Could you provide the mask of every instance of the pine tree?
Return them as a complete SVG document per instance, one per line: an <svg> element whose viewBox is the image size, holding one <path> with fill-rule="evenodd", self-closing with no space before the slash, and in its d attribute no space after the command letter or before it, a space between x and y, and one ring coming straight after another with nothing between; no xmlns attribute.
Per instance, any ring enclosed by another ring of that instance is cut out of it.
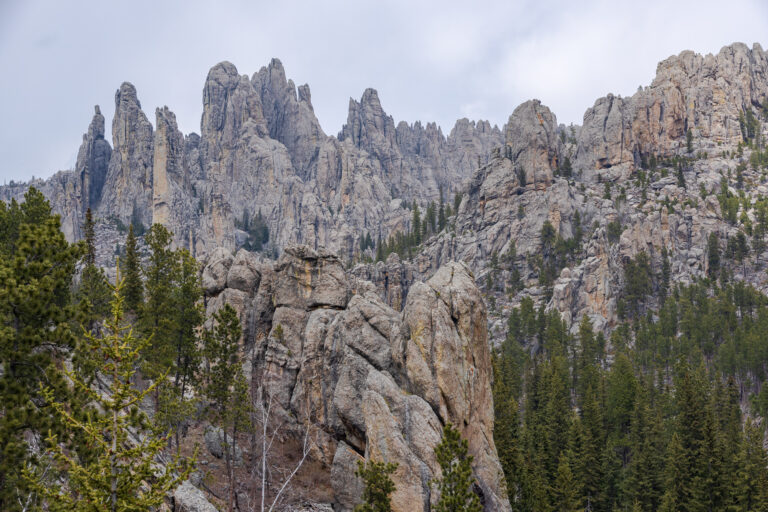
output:
<svg viewBox="0 0 768 512"><path fill-rule="evenodd" d="M647 393L641 390L633 413L631 437L632 455L626 486L628 494L634 502L634 507L644 511L654 511L658 509L663 491L663 477L662 473L664 468L663 449L663 435L660 414L653 412L648 401Z"/></svg>
<svg viewBox="0 0 768 512"><path fill-rule="evenodd" d="M686 132L686 146L688 154L693 152L693 135L691 129L689 128Z"/></svg>
<svg viewBox="0 0 768 512"><path fill-rule="evenodd" d="M137 242L134 232L133 225L130 225L126 241L126 256L124 263L123 275L125 276L125 301L126 309L134 313L139 313L143 300L143 285L141 279L141 266L140 257L138 253Z"/></svg>
<svg viewBox="0 0 768 512"><path fill-rule="evenodd" d="M185 432L187 422L194 413L196 401L188 395L191 387L197 383L197 375L201 357L198 340L198 332L204 320L204 314L202 302L202 290L198 272L199 266L196 260L184 249L178 253L179 263L175 282L171 290L171 324L169 330L173 359L171 370L173 381L171 386L165 385L160 389L159 400L158 421L174 432L177 449L180 443L179 435Z"/></svg>
<svg viewBox="0 0 768 512"><path fill-rule="evenodd" d="M460 437L460 433L448 422L443 429L442 440L435 449L435 455L441 470L441 477L436 481L439 498L435 508L436 512L479 512L481 507L478 496L471 491L474 481L472 474L472 456L468 455L468 442Z"/></svg>
<svg viewBox="0 0 768 512"><path fill-rule="evenodd" d="M86 253L84 259L84 263L87 265L95 265L96 260L95 251L95 224L93 220L91 209L89 207L86 212L85 221L83 227L86 249Z"/></svg>
<svg viewBox="0 0 768 512"><path fill-rule="evenodd" d="M716 278L720 269L720 257L719 238L717 233L713 232L709 234L707 248L708 262L707 275L711 278Z"/></svg>
<svg viewBox="0 0 768 512"><path fill-rule="evenodd" d="M81 302L86 312L85 327L92 331L99 321L106 317L109 313L110 305L110 289L105 275L102 269L96 266L94 222L90 208L86 211L85 222L83 228L85 236L85 245L86 251L83 260L84 266L81 276L81 280L76 295L76 299Z"/></svg>
<svg viewBox="0 0 768 512"><path fill-rule="evenodd" d="M413 245L418 245L421 243L422 235L422 229L421 218L419 209L418 205L414 201L413 207L412 230L412 241Z"/></svg>
<svg viewBox="0 0 768 512"><path fill-rule="evenodd" d="M738 468L735 478L734 494L737 498L736 509L743 512L752 511L768 511L768 459L763 445L764 429L749 418L745 424L738 459Z"/></svg>
<svg viewBox="0 0 768 512"><path fill-rule="evenodd" d="M269 232L269 227L260 210L258 213L249 223L247 229L249 237L244 247L249 250L258 252L263 250L266 245L268 244L270 235ZM331 212L333 214L332 209Z"/></svg>
<svg viewBox="0 0 768 512"><path fill-rule="evenodd" d="M384 243L381 236L381 232L380 231L377 238L376 249L376 261L384 261L386 252L385 250Z"/></svg>
<svg viewBox="0 0 768 512"><path fill-rule="evenodd" d="M601 381L601 364L604 347L600 347L594 334L592 324L588 316L584 315L579 325L578 337L580 346L580 350L574 370L575 387L578 395L581 399L583 409L583 401L588 395L588 389L592 394L600 387Z"/></svg>
<svg viewBox="0 0 768 512"><path fill-rule="evenodd" d="M578 487L575 481L571 466L574 455L567 449L561 456L559 461L555 483L552 492L554 510L561 512L579 512L584 509L581 504Z"/></svg>
<svg viewBox="0 0 768 512"><path fill-rule="evenodd" d="M251 410L247 384L242 371L242 364L239 358L239 340L242 332L240 322L236 312L228 303L213 316L214 327L204 332L204 347L207 364L205 379L205 394L209 402L209 417L211 421L220 425L224 432L224 451L229 492L228 497L229 511L233 510L235 497L234 492L234 465L235 445L238 433L246 431L250 428L250 416Z"/></svg>
<svg viewBox="0 0 768 512"><path fill-rule="evenodd" d="M570 158L567 156L565 156L563 164L560 169L561 170L561 174L566 178L571 176L572 174L572 164Z"/></svg>
<svg viewBox="0 0 768 512"><path fill-rule="evenodd" d="M183 397L191 386L196 383L196 370L199 365L200 354L198 348L198 331L204 321L203 298L202 287L199 276L199 263L185 250L181 250L178 255L179 262L176 274L176 281L171 291L170 299L173 313L171 317L172 323L170 331L174 350L174 384L179 390Z"/></svg>
<svg viewBox="0 0 768 512"><path fill-rule="evenodd" d="M661 256L662 254L662 261L661 276L659 290L659 295L663 304L669 291L671 272L670 263L666 247L662 247Z"/></svg>
<svg viewBox="0 0 768 512"><path fill-rule="evenodd" d="M629 438L632 413L635 407L635 401L638 391L638 383L635 377L631 362L625 353L620 353L616 358L607 377L606 386L606 422L610 430L611 444L619 453L624 467L628 464L629 454Z"/></svg>
<svg viewBox="0 0 768 512"><path fill-rule="evenodd" d="M463 194L460 192L456 192L454 198L454 205L453 210L454 214L458 214L460 205L463 199Z"/></svg>
<svg viewBox="0 0 768 512"><path fill-rule="evenodd" d="M391 512L391 507L390 496L396 489L390 475L396 471L398 465L395 463L387 463L373 460L369 460L367 464L362 461L358 461L358 468L355 472L355 476L362 479L364 483L364 488L362 497L363 503L355 507L354 512Z"/></svg>
<svg viewBox="0 0 768 512"><path fill-rule="evenodd" d="M583 229L581 221L581 214L577 209L574 213L572 225L573 237L573 241L577 249L580 248L582 242L583 236Z"/></svg>
<svg viewBox="0 0 768 512"><path fill-rule="evenodd" d="M157 468L156 462L167 441L152 430L145 415L139 411L138 405L153 389L153 385L141 392L132 386L141 351L149 346L149 340L135 338L124 320L122 291L125 284L118 272L112 303L112 314L106 324L106 335L100 338L86 332L87 342L101 364L101 373L109 377L106 394L93 388L72 371L65 371L78 392L87 395L90 403L97 405L88 411L85 419L79 419L68 403L59 401L52 389L46 388L43 393L45 400L70 428L84 436L92 448L91 456L83 460L62 446L67 437L50 433L47 440L56 468L64 476L65 484L26 470L26 476L44 497L46 510L71 512L132 511L149 510L162 504L170 491L188 477L191 466L176 458L162 469Z"/></svg>
<svg viewBox="0 0 768 512"><path fill-rule="evenodd" d="M585 500L585 505L592 510L600 510L606 499L605 492L605 452L606 436L602 413L597 393L593 388L589 387L584 398L581 423L582 427L583 444L579 467L584 486L583 493Z"/></svg>
<svg viewBox="0 0 768 512"><path fill-rule="evenodd" d="M738 462L742 438L742 427L739 390L732 376L723 383L723 379L717 376L711 396L710 403L716 422L712 425L713 433L716 437L717 449L715 455L719 460L715 461L718 467L721 499L723 506L732 507L738 500L735 487L730 481L738 472Z"/></svg>
<svg viewBox="0 0 768 512"><path fill-rule="evenodd" d="M542 464L534 457L532 453L528 453L523 465L523 476L521 484L521 493L522 497L519 510L527 512L542 511L549 510L550 490L545 478Z"/></svg>
<svg viewBox="0 0 768 512"><path fill-rule="evenodd" d="M542 455L547 478L550 482L555 479L560 454L567 446L567 434L570 429L571 412L567 365L563 356L559 355L552 358L551 362L544 367L543 376L544 390L541 427L544 438Z"/></svg>
<svg viewBox="0 0 768 512"><path fill-rule="evenodd" d="M38 190L30 188L21 204L0 202L0 510L15 512L34 494L26 481L20 478L23 467L37 460L28 446L26 433L33 432L61 434L63 426L41 399L40 383L44 381L58 401L71 399L66 382L56 367L57 354L75 347L76 338L72 330L72 320L80 319L77 308L72 304L70 287L77 262L85 253L83 244L68 244L60 230L59 216L52 216L48 202Z"/></svg>
<svg viewBox="0 0 768 512"><path fill-rule="evenodd" d="M173 339L173 314L172 291L178 269L178 255L170 249L171 234L163 225L153 223L145 237L145 241L150 251L149 261L144 271L145 281L145 301L139 312L139 326L143 334L151 338L152 347L145 356L144 374L152 379L163 373L173 365L174 358Z"/></svg>
<svg viewBox="0 0 768 512"><path fill-rule="evenodd" d="M446 212L446 206L444 202L443 191L442 185L441 187L440 185L439 196L438 224L438 231L444 230L447 224L447 218L448 214Z"/></svg>
<svg viewBox="0 0 768 512"><path fill-rule="evenodd" d="M493 359L494 380L493 385L494 415L495 424L494 429L494 440L505 477L508 497L511 504L520 500L520 482L522 475L522 458L519 446L519 419L517 402L509 384L510 376L502 375L502 363L496 355ZM509 369L509 364L505 365Z"/></svg>
<svg viewBox="0 0 768 512"><path fill-rule="evenodd" d="M665 475L665 489L659 510L661 512L672 512L685 511L689 510L687 506L689 499L690 490L688 486L688 479L689 461L683 448L681 440L677 433L674 433L668 447L667 451Z"/></svg>
<svg viewBox="0 0 768 512"><path fill-rule="evenodd" d="M628 304L632 312L636 314L640 312L640 306L645 303L645 297L651 292L652 288L651 278L652 274L649 257L646 252L640 251L634 259L630 259L624 266L624 275L625 281L624 292Z"/></svg>
<svg viewBox="0 0 768 512"><path fill-rule="evenodd" d="M433 200L428 206L425 218L425 231L432 233L437 232L437 217L436 206Z"/></svg>
<svg viewBox="0 0 768 512"><path fill-rule="evenodd" d="M682 451L682 459L686 464L686 471L677 476L684 488L684 500L678 504L686 510L704 510L715 502L712 494L720 490L713 478L717 474L716 466L719 462L711 431L712 427L711 409L709 405L709 391L702 369L693 370L683 363L677 372L675 399L678 407L677 428Z"/></svg>

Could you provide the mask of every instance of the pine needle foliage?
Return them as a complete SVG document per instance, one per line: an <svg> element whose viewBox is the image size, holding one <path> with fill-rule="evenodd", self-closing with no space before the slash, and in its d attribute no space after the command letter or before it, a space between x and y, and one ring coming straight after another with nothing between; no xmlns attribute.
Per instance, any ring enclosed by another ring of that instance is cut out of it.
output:
<svg viewBox="0 0 768 512"><path fill-rule="evenodd" d="M127 309L132 312L137 313L143 301L143 284L141 280L141 263L138 251L138 243L131 223L126 240L126 256L124 264L125 286L125 300Z"/></svg>
<svg viewBox="0 0 768 512"><path fill-rule="evenodd" d="M442 440L435 449L435 455L442 472L441 478L435 481L439 495L439 499L435 508L435 512L479 512L481 508L478 496L472 492L474 481L472 474L472 466L473 457L468 454L468 441L461 438L459 431L448 422L443 429Z"/></svg>
<svg viewBox="0 0 768 512"><path fill-rule="evenodd" d="M59 400L72 400L65 381L56 367L60 355L72 349L76 344L73 319L79 318L79 311L72 302L71 286L76 264L85 252L82 244L69 244L61 233L59 216L52 215L49 203L39 191L30 187L23 203L0 201L0 511L22 511L33 494L21 477L22 467L36 463L37 453L32 447L33 432L57 431L62 428L39 394L39 383L43 380Z"/></svg>
<svg viewBox="0 0 768 512"><path fill-rule="evenodd" d="M363 503L355 507L354 512L391 512L391 506L390 495L395 491L396 487L390 476L396 471L398 464L371 460L366 463L362 461L358 461L358 468L354 474L363 480L365 485L362 497Z"/></svg>
<svg viewBox="0 0 768 512"><path fill-rule="evenodd" d="M153 391L158 381L144 390L138 390L133 385L141 353L150 343L149 339L135 337L130 327L124 322L124 280L118 275L113 290L111 317L105 322L105 334L100 338L87 331L84 335L96 359L101 361L100 380L106 389L102 390L90 385L74 372L64 370L78 393L88 396L92 406L83 420L76 417L66 402L57 401L52 391L44 387L42 394L47 402L68 426L71 432L84 436L91 452L89 457L80 457L67 448L68 437L50 433L47 439L53 464L61 476L62 484L42 478L39 473L26 472L46 501L45 508L50 511L85 512L135 512L151 510L161 505L168 494L188 476L192 465L177 457L161 465L162 452L169 438L159 435L139 408L139 404Z"/></svg>

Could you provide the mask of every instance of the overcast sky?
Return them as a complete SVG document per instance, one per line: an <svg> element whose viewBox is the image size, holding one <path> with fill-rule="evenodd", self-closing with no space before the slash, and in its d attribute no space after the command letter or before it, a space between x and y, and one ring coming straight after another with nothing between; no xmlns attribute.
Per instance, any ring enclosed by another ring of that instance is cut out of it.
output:
<svg viewBox="0 0 768 512"><path fill-rule="evenodd" d="M606 93L629 95L652 81L658 61L686 49L709 54L734 41L768 45L768 2L753 0L708 1L516 1L368 1L364 0L256 1L72 1L0 0L0 181L45 176L74 165L77 150L97 103L101 106L109 130L114 112L114 92L124 80L135 84L143 109L154 125L154 108L167 105L176 113L182 132L199 131L203 83L210 66L227 59L249 76L276 56L282 60L290 79L310 85L315 111L326 134L337 134L346 119L349 97L359 98L366 87L376 87L385 110L398 121L437 121L447 135L457 118L486 119L501 126L518 103L538 97L555 112L560 123L580 123L585 109Z"/></svg>

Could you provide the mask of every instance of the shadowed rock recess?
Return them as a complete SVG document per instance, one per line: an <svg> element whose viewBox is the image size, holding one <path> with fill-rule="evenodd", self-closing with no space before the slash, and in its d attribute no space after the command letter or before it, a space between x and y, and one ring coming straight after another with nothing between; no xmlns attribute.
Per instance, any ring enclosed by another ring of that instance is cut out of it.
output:
<svg viewBox="0 0 768 512"><path fill-rule="evenodd" d="M430 491L430 480L440 475L433 450L441 438L442 425L452 422L468 441L478 491L486 511L510 511L501 468L493 441L493 408L490 385L491 367L485 307L470 270L462 263L449 263L439 269L429 281L412 285L401 313L382 302L371 283L348 275L336 255L304 246L290 246L276 262L259 261L243 250L234 257L222 248L213 252L202 271L209 314L228 303L236 307L245 328L242 350L249 355L246 371L271 393L291 431L298 437L307 423L314 426L318 442L313 454L330 472L337 510L350 510L360 501L360 483L352 476L362 458L397 462L399 466L393 477L398 490L391 497L394 511L428 510L435 498Z"/></svg>

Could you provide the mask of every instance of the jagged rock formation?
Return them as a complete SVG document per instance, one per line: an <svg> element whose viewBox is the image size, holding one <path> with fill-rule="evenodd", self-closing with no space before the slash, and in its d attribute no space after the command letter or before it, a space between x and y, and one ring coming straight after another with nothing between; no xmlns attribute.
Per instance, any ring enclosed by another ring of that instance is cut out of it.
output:
<svg viewBox="0 0 768 512"><path fill-rule="evenodd" d="M103 195L99 202L98 213L104 217L114 217L125 223L129 223L132 218L146 225L151 224L151 212L148 207L152 202L153 138L153 128L141 108L135 88L132 84L125 82L115 94L115 114L112 125L113 141L113 148L103 189Z"/></svg>
<svg viewBox="0 0 768 512"><path fill-rule="evenodd" d="M282 63L277 59L273 59L268 66L263 68L252 76L251 83L260 96L271 138L280 142L285 146L291 156L292 165L301 179L306 181L309 177L311 159L316 157L316 150L319 144L326 136L314 114L309 86L305 84L296 89L294 82L287 78Z"/></svg>
<svg viewBox="0 0 768 512"><path fill-rule="evenodd" d="M686 130L690 129L695 137L708 140L714 148L718 143L735 144L741 140L739 114L754 106L759 106L768 90L768 56L757 43L751 50L745 44L737 43L723 48L717 55L703 56L687 50L658 64L656 76L651 85L638 92L630 98L622 98L611 95L599 99L585 114L576 154L577 166L587 170L607 168L621 164L639 165L642 155L669 155L684 147Z"/></svg>
<svg viewBox="0 0 768 512"><path fill-rule="evenodd" d="M188 239L190 233L189 224L183 216L196 211L195 206L191 201L192 180L190 174L184 171L184 159L185 141L183 135L178 129L175 116L168 108L156 110L156 129L154 133L153 152L152 193L152 222L165 225L184 226L188 229L177 234L177 239Z"/></svg>
<svg viewBox="0 0 768 512"><path fill-rule="evenodd" d="M234 257L222 249L213 252L203 271L209 313L228 302L238 309L245 326L244 350L251 354L249 373L270 392L297 436L308 423L317 431L317 446L312 455L326 467L333 484L336 510L351 510L360 498L360 485L353 477L357 461L365 458L398 462L394 478L398 490L392 495L393 511L427 510L436 497L430 493L429 481L440 473L432 450L440 440L442 425L451 421L468 440L480 493L487 511L509 511L501 470L493 442L493 408L490 389L491 370L484 304L467 266L455 263L446 264L429 281L412 285L401 314L381 302L371 283L353 278L344 271L340 260L329 252L300 246L287 248L277 262L256 262L242 250ZM238 278L247 267L250 275L259 275L243 286Z"/></svg>
<svg viewBox="0 0 768 512"><path fill-rule="evenodd" d="M434 123L428 123L425 128L419 121L411 126L402 121L395 127L394 120L383 111L377 92L373 89L367 89L359 102L350 99L348 119L338 136L339 140L350 140L357 147L365 151L380 163L387 184L391 187L394 197L413 197L422 200L437 200L441 187L447 195L456 188L469 173L488 158L491 148L501 145L502 137L499 130L482 121L476 124L465 119L459 120L447 139L443 135L441 129Z"/></svg>
<svg viewBox="0 0 768 512"><path fill-rule="evenodd" d="M516 166L522 186L526 187L530 186L538 190L544 190L551 184L553 177L553 172L559 168L559 155L560 151L556 120L554 114L538 100L532 100L519 105L510 117L505 129L505 147L506 155Z"/></svg>
<svg viewBox="0 0 768 512"><path fill-rule="evenodd" d="M425 249L415 260L421 273L428 274L445 262L453 259L467 262L474 267L479 263L489 261L494 252L500 255L509 250L509 244L515 243L519 253L534 254L539 247L541 225L548 219L565 234L570 234L569 224L560 226L561 219L572 217L575 200L566 180L553 181L553 173L557 168L559 149L555 118L548 108L533 100L519 106L510 117L506 132L505 155L497 153L491 161L477 170L469 181L451 233L445 232L427 242Z"/></svg>
<svg viewBox="0 0 768 512"><path fill-rule="evenodd" d="M385 261L374 264L363 264L355 266L351 271L353 275L359 279L371 282L382 300L395 310L400 311L405 303L410 286L422 278L424 273L419 271L413 264L401 260L397 253L391 253Z"/></svg>
<svg viewBox="0 0 768 512"><path fill-rule="evenodd" d="M574 325L582 315L589 315L598 328L609 329L615 322L622 293L624 264L643 250L649 255L654 273L661 272L661 252L665 247L669 253L672 283L686 284L704 276L708 265L706 243L709 233L717 233L723 245L744 227L726 220L715 194L722 193L720 178L736 175L741 163L746 198L738 212L738 218L755 220L754 202L768 191L764 176L749 164L750 149L737 157L737 143L744 141L739 119L749 109L760 119L768 93L766 54L757 44L752 50L739 43L706 58L686 51L661 63L654 83L630 99L604 98L585 114L584 126L575 130L576 142L564 142L572 135L565 131L559 141L547 108L533 101L519 106L506 127L507 139L505 152L477 170L469 182L453 228L429 240L412 264L388 272L414 272L414 279L429 275L444 262L453 259L467 262L483 284L489 273L501 279L500 290L485 290L500 307L501 314L518 301L521 293L509 301L504 286L513 267L521 272L526 294L548 302L548 307L557 310ZM537 257L541 256L541 229L547 219L564 240L573 236L576 211L585 236L581 248L553 284L551 300L537 283ZM763 290L767 287L761 278L765 257L762 248L737 275ZM638 170L642 161L651 155L688 157L678 168L668 164L643 172L651 183L642 183ZM495 253L501 260L513 244L518 258L494 270L489 267ZM552 175L567 156L575 163L572 177ZM691 128L694 148L690 154L686 147L686 131ZM622 226L614 241L608 233L611 223ZM381 287L375 271L367 273Z"/></svg>
<svg viewBox="0 0 768 512"><path fill-rule="evenodd" d="M213 66L205 83L201 135L182 136L169 109L157 109L155 131L143 115L134 87L125 83L116 94L116 113L113 122L113 151L103 137L103 118L97 110L79 153L77 168L34 183L50 197L68 237L78 239L84 210L95 207L103 219L161 221L176 233L176 243L202 255L221 245L232 251L246 242L248 234L234 225L260 212L271 230L271 246L278 249L299 241L316 249L326 245L346 260L358 253L359 239L368 232L374 238L410 229L411 212L403 204L437 200L440 188L446 194L463 189L464 199L448 230L427 241L413 262L388 261L355 269L356 275L374 282L381 299L397 310L403 308L409 287L452 259L466 262L485 287L489 273L506 281L517 270L526 291L573 321L586 313L607 330L616 319L624 263L641 251L649 253L655 272L659 270L661 248L668 249L673 281L686 283L706 273L705 239L715 231L723 241L739 232L738 223L726 222L714 195L721 192L720 179L749 158L750 150L735 158L736 144L744 138L741 118L751 109L758 118L768 93L768 56L759 45L734 44L706 57L687 51L660 62L654 82L628 99L607 95L586 111L582 127L558 127L554 115L535 99L517 107L502 131L483 122L458 121L447 138L435 124L398 124L384 112L376 90L366 90L359 101L351 100L347 122L337 137L325 135L314 114L309 87L293 85L276 59L251 77L241 76L231 63ZM584 240L549 292L537 284L542 225L548 220L563 239L572 237L578 211ZM684 184L660 169L646 171L649 183L640 183L638 167L653 157L692 156L705 152L708 158L692 160L682 170ZM763 177L748 167L742 174L746 199L736 217L755 220L754 201L767 192ZM761 288L762 254L754 254L742 270L745 278ZM489 289L501 315L520 298ZM517 257L491 272L491 259L508 254L514 244ZM0 187L1 198L20 198L27 186ZM688 155L685 137L690 130L695 150ZM621 224L623 233L609 235L609 226ZM573 164L565 177L564 162Z"/></svg>
<svg viewBox="0 0 768 512"><path fill-rule="evenodd" d="M166 107L157 110L154 130L143 111L135 88L126 81L116 93L112 149L104 139L103 118L98 110L81 147L76 170L80 184L65 174L41 185L65 220L67 237L78 239L85 210L93 208L103 222L162 223L174 233L174 242L201 257L219 245L234 250L247 242L246 224L259 212L270 229L271 248L276 251L297 241L315 247L326 246L348 258L359 251L359 239L367 234L385 238L394 231L407 229L411 211L404 207L414 201L422 205L439 199L440 189L447 198L480 162L486 162L491 148L502 144L501 131L485 122L458 121L447 139L435 124L397 124L383 112L376 90L366 90L360 102L350 101L349 122L338 138L325 135L313 111L309 86L296 87L287 77L280 61L275 59L249 79L226 61L211 68L203 90L203 109L200 134L181 135L173 113ZM24 193L22 188L0 190L0 197L11 197Z"/></svg>
<svg viewBox="0 0 768 512"><path fill-rule="evenodd" d="M92 205L96 205L101 197L111 156L111 145L104 139L105 131L105 119L96 105L94 116L87 133L83 135L83 142L78 152L76 168L80 175L84 197L82 203L86 210Z"/></svg>

